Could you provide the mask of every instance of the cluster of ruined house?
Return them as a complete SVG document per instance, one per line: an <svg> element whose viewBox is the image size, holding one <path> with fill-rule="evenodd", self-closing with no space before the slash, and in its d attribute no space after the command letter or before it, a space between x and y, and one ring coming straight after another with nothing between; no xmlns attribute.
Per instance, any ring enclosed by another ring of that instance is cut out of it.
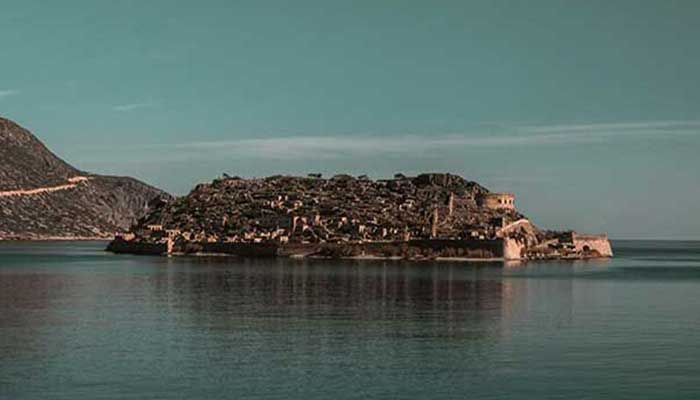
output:
<svg viewBox="0 0 700 400"><path fill-rule="evenodd" d="M146 237L152 240L179 239L189 241L261 243L272 241L283 243L402 241L431 238L492 238L505 221L518 218L512 193L489 193L477 184L453 175L443 174L426 174L411 178L399 174L393 179L373 181L363 176L356 178L346 175L338 175L326 180L315 174L308 177L276 177L257 179L223 178L208 184L200 185L187 196L167 205L125 238Z"/></svg>

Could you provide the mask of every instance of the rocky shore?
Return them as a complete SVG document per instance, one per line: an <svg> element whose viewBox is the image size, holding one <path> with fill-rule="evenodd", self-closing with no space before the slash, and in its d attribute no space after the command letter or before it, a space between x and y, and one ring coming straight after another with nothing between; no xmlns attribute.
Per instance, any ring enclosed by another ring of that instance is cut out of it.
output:
<svg viewBox="0 0 700 400"><path fill-rule="evenodd" d="M351 258L524 260L531 259L578 259L613 256L607 235L581 235L574 232L556 232L539 229L517 210L513 193L492 193L477 183L452 174L431 173L408 177L398 174L392 179L372 180L365 176L336 175L326 180L318 174L301 177L280 176L252 179L225 176L210 183L198 185L186 196L172 200L160 198L149 205L150 212L130 229L109 244L108 250L117 253L148 254L220 254L242 256Z"/></svg>

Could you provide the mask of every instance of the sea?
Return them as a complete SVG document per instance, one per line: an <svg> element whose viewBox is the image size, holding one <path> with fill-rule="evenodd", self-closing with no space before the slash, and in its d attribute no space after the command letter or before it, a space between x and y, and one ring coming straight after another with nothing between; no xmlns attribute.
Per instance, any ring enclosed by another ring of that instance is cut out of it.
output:
<svg viewBox="0 0 700 400"><path fill-rule="evenodd" d="M246 259L218 257L169 257L114 255L104 251L106 242L0 243L0 399L562 399L700 399L700 242L660 241L613 241L614 259L567 262L483 263L421 261Z"/></svg>

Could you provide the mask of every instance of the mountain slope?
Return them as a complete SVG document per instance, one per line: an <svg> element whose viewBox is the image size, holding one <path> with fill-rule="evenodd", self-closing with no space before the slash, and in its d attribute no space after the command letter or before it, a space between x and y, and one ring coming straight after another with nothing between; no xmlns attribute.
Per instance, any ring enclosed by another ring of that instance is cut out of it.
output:
<svg viewBox="0 0 700 400"><path fill-rule="evenodd" d="M168 195L157 189L132 178L96 175L78 170L56 156L31 133L12 121L0 117L0 239L33 239L87 237L111 237L117 232L126 230L138 218L147 213L149 201L156 197Z"/></svg>
<svg viewBox="0 0 700 400"><path fill-rule="evenodd" d="M0 191L59 185L65 183L67 179L73 176L81 175L81 172L66 163L51 152L33 135L27 130L9 120L0 117L0 161Z"/></svg>

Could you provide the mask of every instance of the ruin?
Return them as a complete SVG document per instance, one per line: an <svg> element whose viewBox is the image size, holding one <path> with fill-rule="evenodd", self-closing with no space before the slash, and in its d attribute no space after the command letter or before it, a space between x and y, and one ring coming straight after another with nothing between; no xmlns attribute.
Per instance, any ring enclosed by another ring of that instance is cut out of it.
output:
<svg viewBox="0 0 700 400"><path fill-rule="evenodd" d="M515 210L515 198L514 194L510 193L483 193L478 195L476 200L478 205L482 207L493 209L506 209Z"/></svg>
<svg viewBox="0 0 700 400"><path fill-rule="evenodd" d="M477 183L452 174L432 173L409 177L397 173L393 179L373 181L366 177L358 178L342 173L326 180L315 174L307 177L276 176L254 179L226 177L196 186L190 194L173 201L164 201L153 205L153 211L136 223L127 236L118 237L108 248L115 252L158 254L207 254L214 253L243 255L269 255L300 257L380 257L422 259L451 258L480 259L581 258L612 255L607 238L597 239L591 236L542 231L515 209L513 193L492 193Z"/></svg>

